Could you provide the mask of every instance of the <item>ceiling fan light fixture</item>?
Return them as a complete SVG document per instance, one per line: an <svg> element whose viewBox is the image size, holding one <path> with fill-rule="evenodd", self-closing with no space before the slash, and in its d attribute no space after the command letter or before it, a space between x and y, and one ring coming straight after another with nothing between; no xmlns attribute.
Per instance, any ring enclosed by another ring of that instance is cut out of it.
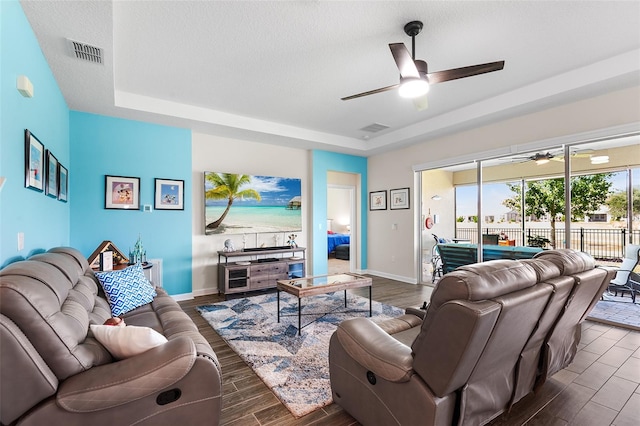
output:
<svg viewBox="0 0 640 426"><path fill-rule="evenodd" d="M547 163L551 160L548 158L538 158L540 159L536 159L535 161L537 165L542 165Z"/></svg>
<svg viewBox="0 0 640 426"><path fill-rule="evenodd" d="M404 77L406 78L401 78L401 82L399 88L399 95L404 98L416 98L425 95L429 90L429 85L428 81L420 78L412 77Z"/></svg>
<svg viewBox="0 0 640 426"><path fill-rule="evenodd" d="M591 164L597 165L598 164L605 164L609 162L609 156L605 155L601 155L597 156L591 156L590 158Z"/></svg>

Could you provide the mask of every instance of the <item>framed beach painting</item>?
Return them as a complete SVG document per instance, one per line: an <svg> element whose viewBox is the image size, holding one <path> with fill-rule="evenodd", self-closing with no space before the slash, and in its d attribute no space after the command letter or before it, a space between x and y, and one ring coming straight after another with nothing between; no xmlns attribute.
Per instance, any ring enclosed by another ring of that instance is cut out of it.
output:
<svg viewBox="0 0 640 426"><path fill-rule="evenodd" d="M210 172L204 172L204 183L205 234L231 234L293 232L302 230L302 212L303 204L301 196L301 179L271 176Z"/></svg>
<svg viewBox="0 0 640 426"><path fill-rule="evenodd" d="M45 194L56 199L58 196L58 162L56 157L52 154L50 150L46 150L46 173L45 190Z"/></svg>
<svg viewBox="0 0 640 426"><path fill-rule="evenodd" d="M110 176L108 174L105 178L105 209L116 209L139 210L139 200L140 178L136 177Z"/></svg>
<svg viewBox="0 0 640 426"><path fill-rule="evenodd" d="M44 190L44 181L45 150L44 146L29 130L25 129L25 187L31 189L41 192Z"/></svg>
<svg viewBox="0 0 640 426"><path fill-rule="evenodd" d="M157 210L184 210L184 180L165 179L155 178L155 204L154 208Z"/></svg>

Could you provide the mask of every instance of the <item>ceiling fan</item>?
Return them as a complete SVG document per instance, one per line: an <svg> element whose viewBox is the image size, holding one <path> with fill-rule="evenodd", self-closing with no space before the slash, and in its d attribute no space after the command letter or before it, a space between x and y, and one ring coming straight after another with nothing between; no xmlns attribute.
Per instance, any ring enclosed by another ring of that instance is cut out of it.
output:
<svg viewBox="0 0 640 426"><path fill-rule="evenodd" d="M429 73L426 61L415 59L415 36L419 34L423 27L423 23L419 21L411 21L404 26L404 32L412 38L412 51L411 55L403 43L393 43L389 44L392 55L400 72L400 82L397 84L357 94L341 98L344 101L392 90L398 88L400 96L408 98L424 98L429 89L429 85L501 70L504 68L504 61L500 61ZM415 102L418 109L426 108L426 102Z"/></svg>
<svg viewBox="0 0 640 426"><path fill-rule="evenodd" d="M564 155L562 154L556 155L548 151L544 153L539 152L532 155L521 157L513 157L515 158L519 158L525 161L534 161L538 165L546 164L550 161L555 161L564 162ZM585 150L575 151L571 153L571 157L579 157L586 158L591 157L590 153L594 151L592 150L589 149Z"/></svg>

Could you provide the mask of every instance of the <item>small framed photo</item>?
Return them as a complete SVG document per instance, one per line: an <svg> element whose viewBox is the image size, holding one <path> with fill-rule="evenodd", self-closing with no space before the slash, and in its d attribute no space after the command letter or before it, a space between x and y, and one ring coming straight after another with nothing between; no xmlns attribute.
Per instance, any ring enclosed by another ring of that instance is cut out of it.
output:
<svg viewBox="0 0 640 426"><path fill-rule="evenodd" d="M369 192L370 198L370 207L369 205L370 210L387 210L387 194L386 189L382 191Z"/></svg>
<svg viewBox="0 0 640 426"><path fill-rule="evenodd" d="M51 197L56 198L58 197L58 162L56 157L52 154L50 150L46 150L46 175L45 190L45 194Z"/></svg>
<svg viewBox="0 0 640 426"><path fill-rule="evenodd" d="M184 180L165 179L155 178L155 201L154 206L155 210L184 210Z"/></svg>
<svg viewBox="0 0 640 426"><path fill-rule="evenodd" d="M41 192L43 192L45 186L44 182L45 150L44 146L29 130L25 129L25 187Z"/></svg>
<svg viewBox="0 0 640 426"><path fill-rule="evenodd" d="M401 209L409 209L410 205L409 188L402 188L398 189L390 189L390 210Z"/></svg>
<svg viewBox="0 0 640 426"><path fill-rule="evenodd" d="M59 164L58 171L58 200L65 202L69 201L68 200L68 172L67 168Z"/></svg>
<svg viewBox="0 0 640 426"><path fill-rule="evenodd" d="M113 270L113 252L111 251L105 251L101 253L100 254L100 270L103 271L109 271Z"/></svg>
<svg viewBox="0 0 640 426"><path fill-rule="evenodd" d="M110 176L106 174L105 179L105 209L116 209L139 210L140 178L136 177Z"/></svg>

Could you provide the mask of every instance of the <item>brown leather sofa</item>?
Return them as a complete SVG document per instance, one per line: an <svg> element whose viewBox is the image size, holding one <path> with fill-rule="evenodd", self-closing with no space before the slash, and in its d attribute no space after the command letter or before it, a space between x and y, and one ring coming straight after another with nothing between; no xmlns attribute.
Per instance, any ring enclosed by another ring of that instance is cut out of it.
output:
<svg viewBox="0 0 640 426"><path fill-rule="evenodd" d="M1 380L0 420L3 425L218 425L221 411L221 371L215 353L195 325L174 300L159 288L153 301L124 315L127 325L150 327L166 337L167 343L118 362L89 332L91 324L103 324L112 314L100 286L86 259L76 249L56 248L11 265L0 271L0 359Z"/></svg>
<svg viewBox="0 0 640 426"><path fill-rule="evenodd" d="M342 322L331 338L329 352L330 374L333 399L363 425L475 425L487 423L539 386L549 377L572 362L580 337L581 323L606 288L615 272L611 269L595 268L594 260L585 253L564 249L541 252L530 260L495 260L461 267L443 277L436 286L426 311L408 309L405 315L377 325L367 318L355 318Z"/></svg>

